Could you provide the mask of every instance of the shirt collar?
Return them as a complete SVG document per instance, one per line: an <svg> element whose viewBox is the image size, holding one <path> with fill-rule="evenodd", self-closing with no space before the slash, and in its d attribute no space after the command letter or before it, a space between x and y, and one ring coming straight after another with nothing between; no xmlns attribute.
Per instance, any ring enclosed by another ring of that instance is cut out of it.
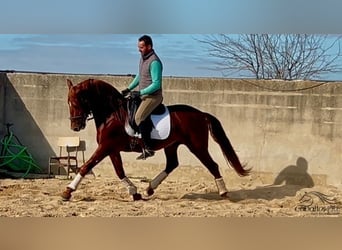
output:
<svg viewBox="0 0 342 250"><path fill-rule="evenodd" d="M142 59L145 60L149 58L150 56L154 54L154 50L153 49L147 54L142 56Z"/></svg>

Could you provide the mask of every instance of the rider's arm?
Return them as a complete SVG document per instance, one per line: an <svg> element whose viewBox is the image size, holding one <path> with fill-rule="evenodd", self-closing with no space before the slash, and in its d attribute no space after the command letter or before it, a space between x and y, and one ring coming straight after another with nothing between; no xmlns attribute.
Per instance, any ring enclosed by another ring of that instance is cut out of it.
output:
<svg viewBox="0 0 342 250"><path fill-rule="evenodd" d="M138 86L139 82L139 75L138 73L128 87L129 90L133 90L134 88Z"/></svg>
<svg viewBox="0 0 342 250"><path fill-rule="evenodd" d="M150 72L152 80L152 83L147 87L141 90L140 93L142 95L147 95L151 94L160 89L161 89L162 79L162 66L160 62L156 60L154 61L152 61L150 65Z"/></svg>

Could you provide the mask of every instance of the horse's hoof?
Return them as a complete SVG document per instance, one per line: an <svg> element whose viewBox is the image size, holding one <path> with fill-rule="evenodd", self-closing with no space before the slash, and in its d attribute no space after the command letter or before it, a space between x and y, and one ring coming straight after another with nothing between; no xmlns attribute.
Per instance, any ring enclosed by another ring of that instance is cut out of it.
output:
<svg viewBox="0 0 342 250"><path fill-rule="evenodd" d="M220 197L223 198L229 198L228 193L229 192L224 192L220 194Z"/></svg>
<svg viewBox="0 0 342 250"><path fill-rule="evenodd" d="M69 201L71 197L71 193L72 191L71 190L67 188L61 195L63 201Z"/></svg>
<svg viewBox="0 0 342 250"><path fill-rule="evenodd" d="M133 201L135 201L142 200L142 195L139 193L135 193L137 194L133 194Z"/></svg>
<svg viewBox="0 0 342 250"><path fill-rule="evenodd" d="M65 191L61 194L61 196L63 201L69 201L71 197L71 194L70 194Z"/></svg>
<svg viewBox="0 0 342 250"><path fill-rule="evenodd" d="M151 188L147 188L145 192L147 196L152 196L154 194L154 190Z"/></svg>

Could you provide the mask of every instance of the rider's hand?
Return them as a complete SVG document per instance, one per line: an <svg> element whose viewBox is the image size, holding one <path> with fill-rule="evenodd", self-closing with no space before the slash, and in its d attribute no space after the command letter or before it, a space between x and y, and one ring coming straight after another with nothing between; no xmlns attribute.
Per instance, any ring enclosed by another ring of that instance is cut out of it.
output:
<svg viewBox="0 0 342 250"><path fill-rule="evenodd" d="M133 99L139 97L140 95L140 91L132 91L131 94L131 96Z"/></svg>
<svg viewBox="0 0 342 250"><path fill-rule="evenodd" d="M127 88L125 89L120 93L125 97L130 93L130 90Z"/></svg>

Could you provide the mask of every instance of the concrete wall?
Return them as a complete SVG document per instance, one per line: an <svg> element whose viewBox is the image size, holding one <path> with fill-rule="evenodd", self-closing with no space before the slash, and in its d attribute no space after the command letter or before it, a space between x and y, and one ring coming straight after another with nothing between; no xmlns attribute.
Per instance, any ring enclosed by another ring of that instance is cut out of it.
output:
<svg viewBox="0 0 342 250"><path fill-rule="evenodd" d="M269 173L276 174L290 165L296 165L297 159L305 159L307 163L307 172L314 177L316 182L338 186L342 186L341 150L342 140L342 85L338 82L329 82L325 83L300 81L287 82L281 81L262 81L242 79L177 78L165 77L163 84L165 92L164 99L165 104L186 103L213 114L219 118L242 162L246 162L253 167L255 173ZM113 84L119 90L125 88L130 82L132 78L128 76L48 74L20 73L0 73L0 124L11 122L15 124L13 128L15 132L43 167L47 167L48 156L57 151L56 142L58 136L71 135L76 134L70 129L68 109L66 101L67 92L66 79L71 79L75 84L90 77L101 79ZM95 129L93 121L89 121L85 130L78 133L81 137L87 141L87 157L96 148L95 135ZM180 164L185 165L202 165L183 147L180 151ZM219 164L222 169L227 168L225 161L217 145L211 139L210 147L213 157ZM159 152L148 164L164 165L165 161L163 153ZM135 155L130 154L123 154L125 164L138 164L135 160ZM4 134L4 127L0 127L0 134ZM106 158L105 163L110 163Z"/></svg>

